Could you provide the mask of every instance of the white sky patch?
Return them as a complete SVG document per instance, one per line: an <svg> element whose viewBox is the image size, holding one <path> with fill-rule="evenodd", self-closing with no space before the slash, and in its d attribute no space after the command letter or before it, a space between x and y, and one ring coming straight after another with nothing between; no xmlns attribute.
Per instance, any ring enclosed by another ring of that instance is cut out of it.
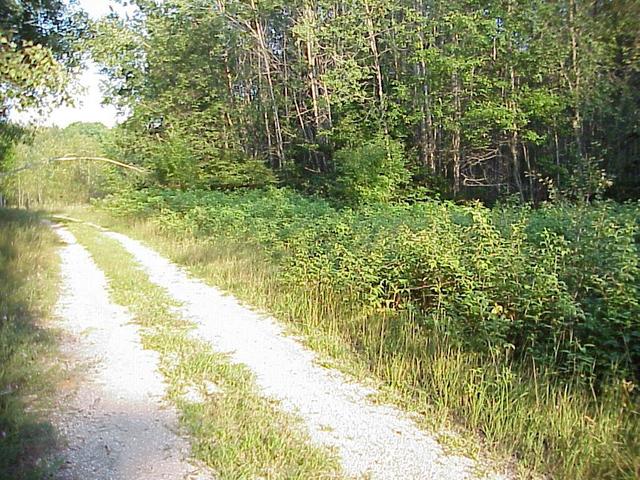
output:
<svg viewBox="0 0 640 480"><path fill-rule="evenodd" d="M108 0L79 0L79 4L93 19L97 19L103 16L107 15L113 11L121 15L123 15L129 12L133 11L133 7L127 7Z"/></svg>
<svg viewBox="0 0 640 480"><path fill-rule="evenodd" d="M117 108L109 105L102 105L104 97L100 84L106 79L99 71L98 66L92 62L88 62L84 71L80 73L78 80L80 88L74 100L74 106L66 106L58 107L48 114L40 115L34 110L27 110L23 112L12 112L10 116L12 121L22 124L35 124L43 126L57 126L63 128L75 122L100 122L109 127L115 126L119 120ZM80 7L86 11L93 20L114 12L123 15L133 12L133 7L125 7L109 0L79 0Z"/></svg>

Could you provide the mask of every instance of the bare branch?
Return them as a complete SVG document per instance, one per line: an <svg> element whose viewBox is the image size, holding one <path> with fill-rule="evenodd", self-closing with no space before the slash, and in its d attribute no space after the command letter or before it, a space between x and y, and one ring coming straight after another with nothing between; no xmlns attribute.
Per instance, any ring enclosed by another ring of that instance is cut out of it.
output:
<svg viewBox="0 0 640 480"><path fill-rule="evenodd" d="M108 163L140 173L144 174L148 173L148 171L137 166L128 164L104 157L75 156L71 155L64 155L66 156L52 158L39 162L33 162L19 168L6 172L0 172L0 179L18 174L19 173L33 168L58 162L81 161L85 160L88 161L95 161Z"/></svg>

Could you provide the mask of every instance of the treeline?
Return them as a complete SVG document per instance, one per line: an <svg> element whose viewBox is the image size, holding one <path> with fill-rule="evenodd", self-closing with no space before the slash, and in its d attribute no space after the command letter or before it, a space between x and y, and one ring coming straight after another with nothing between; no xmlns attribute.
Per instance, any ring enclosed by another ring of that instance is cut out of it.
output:
<svg viewBox="0 0 640 480"><path fill-rule="evenodd" d="M114 16L96 26L93 52L113 78L112 98L134 112L122 130L121 142L124 152L154 167L159 183L175 187L221 187L248 186L280 181L358 201L440 192L448 196L470 196L490 199L510 193L534 202L559 193L586 199L605 191L619 199L638 198L640 67L639 2L632 0L493 1L379 0L182 0L160 1L136 0L140 12L127 20Z"/></svg>

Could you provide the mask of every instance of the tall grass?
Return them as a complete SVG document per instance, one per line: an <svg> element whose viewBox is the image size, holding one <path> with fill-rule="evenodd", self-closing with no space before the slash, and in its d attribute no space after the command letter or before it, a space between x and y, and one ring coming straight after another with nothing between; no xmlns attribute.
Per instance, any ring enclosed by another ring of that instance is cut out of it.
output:
<svg viewBox="0 0 640 480"><path fill-rule="evenodd" d="M41 224L38 215L0 209L0 479L43 478L49 470L48 454L55 442L55 434L46 416L55 383L60 377L58 364L56 360L56 342L50 330L43 327L50 316L57 296L57 263L54 249L56 241L49 228Z"/></svg>
<svg viewBox="0 0 640 480"><path fill-rule="evenodd" d="M488 447L512 454L523 471L549 474L556 478L636 479L640 468L640 425L633 367L637 352L638 292L637 207L608 204L586 208L555 207L534 212L523 209L488 210L477 207L438 205L335 212L324 203L275 193L229 195L192 193L150 195L116 200L110 210L134 221L129 227L204 278L255 305L270 310L305 333L311 345L338 360L345 369L374 374L410 408L425 413L435 428L443 418L480 435Z"/></svg>

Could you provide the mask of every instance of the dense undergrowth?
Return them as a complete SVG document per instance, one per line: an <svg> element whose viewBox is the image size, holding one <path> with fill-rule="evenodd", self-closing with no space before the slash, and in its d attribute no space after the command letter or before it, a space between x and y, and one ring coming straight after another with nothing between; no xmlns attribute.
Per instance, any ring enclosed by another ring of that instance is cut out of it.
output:
<svg viewBox="0 0 640 480"><path fill-rule="evenodd" d="M555 478L635 478L640 467L640 426L635 388L640 360L640 328L638 227L639 207L606 202L582 206L550 205L539 208L464 206L435 201L412 205L368 207L357 211L333 209L328 203L276 189L243 193L144 191L113 198L103 204L111 213L129 218L146 217L166 234L194 238L199 242L184 259L188 263L224 262L224 257L242 257L234 248L253 251L255 264L235 260L226 278L213 278L232 290L242 290L242 280L263 300L259 302L310 331L318 329L334 334L364 361L370 370L408 398L415 407L446 416L482 434L488 444L508 447L524 467L552 474ZM242 275L241 269L262 270L261 274Z"/></svg>
<svg viewBox="0 0 640 480"><path fill-rule="evenodd" d="M43 328L43 322L50 316L56 299L57 263L54 249L56 244L53 232L41 223L39 215L0 209L0 479L14 479L44 478L49 470L47 455L56 440L53 429L42 412L46 411L56 381L60 379L58 364L55 360L56 343L51 332Z"/></svg>

